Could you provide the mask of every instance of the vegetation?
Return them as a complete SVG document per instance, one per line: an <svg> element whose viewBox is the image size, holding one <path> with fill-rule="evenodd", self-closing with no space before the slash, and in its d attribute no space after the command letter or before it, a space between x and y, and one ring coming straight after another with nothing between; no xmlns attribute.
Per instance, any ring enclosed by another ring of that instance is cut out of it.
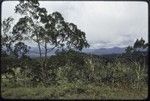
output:
<svg viewBox="0 0 150 101"><path fill-rule="evenodd" d="M2 80L1 84L2 98L25 99L143 99L147 98L148 86L148 75L147 73L148 69L147 52L142 51L140 50L148 47L148 44L142 38L139 40L137 39L133 46L126 47L126 53L121 54L116 56L109 55L109 57L104 56L100 56L88 54L81 52L82 49L89 47L88 43L85 36L85 33L78 29L76 25L72 23L66 22L62 16L59 12L55 12L51 14L48 14L45 8L40 8L40 5L37 0L30 1L28 0L27 1L21 0L19 4L16 7L15 11L23 16L13 27L11 25L14 19L10 17L4 20L2 24L2 28L1 47L2 45L1 54L1 76ZM31 41L37 44L39 51L39 58L31 58L28 54L30 51L30 47L24 42ZM47 53L56 48L57 50L55 55L49 57ZM49 49L49 46L54 47ZM42 48L45 48L43 53Z"/></svg>

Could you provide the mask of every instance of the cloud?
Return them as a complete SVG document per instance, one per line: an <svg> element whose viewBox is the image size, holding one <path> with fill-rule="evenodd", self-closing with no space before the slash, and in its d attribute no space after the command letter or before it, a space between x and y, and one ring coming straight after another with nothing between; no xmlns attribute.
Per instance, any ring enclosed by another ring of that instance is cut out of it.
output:
<svg viewBox="0 0 150 101"><path fill-rule="evenodd" d="M55 11L59 11L63 16L67 22L71 22L76 24L78 27L80 29L86 33L87 41L91 44L91 48L93 47L95 48L102 47L123 46L127 46L133 44L133 43L137 38L141 38L142 36L148 43L148 5L146 2L126 1L121 2L121 1L117 2L113 1L106 1L108 2L102 1L40 1L40 5L41 7L45 7L49 13L51 13ZM3 16L7 16L12 13L9 12L12 11L13 13L13 6L16 6L11 2L10 1L4 4L2 8L2 14ZM9 8L8 7L6 8L7 3L11 4Z"/></svg>

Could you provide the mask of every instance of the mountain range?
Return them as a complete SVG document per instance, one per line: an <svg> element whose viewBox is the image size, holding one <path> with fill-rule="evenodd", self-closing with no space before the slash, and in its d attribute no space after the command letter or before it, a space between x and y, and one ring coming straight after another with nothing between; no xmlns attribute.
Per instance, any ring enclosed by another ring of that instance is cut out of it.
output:
<svg viewBox="0 0 150 101"><path fill-rule="evenodd" d="M83 49L82 52L90 54L98 55L102 55L115 54L120 54L125 52L125 48L117 47L113 47L111 48L105 48L93 49L87 48L89 49ZM33 46L30 50L29 55L33 57L35 57L39 56L38 53L38 48L34 47ZM55 55L55 53L56 49L55 49L49 53L48 52L48 56ZM43 49L42 51L44 51Z"/></svg>
<svg viewBox="0 0 150 101"><path fill-rule="evenodd" d="M114 54L120 54L125 52L125 48L117 47L114 47L110 48L106 48L92 49L86 49L82 52L89 53L97 55L101 55Z"/></svg>

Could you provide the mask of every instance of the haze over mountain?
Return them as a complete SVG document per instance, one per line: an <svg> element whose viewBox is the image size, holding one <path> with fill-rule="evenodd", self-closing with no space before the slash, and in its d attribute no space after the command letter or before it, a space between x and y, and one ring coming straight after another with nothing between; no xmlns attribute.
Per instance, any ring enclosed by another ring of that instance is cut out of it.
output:
<svg viewBox="0 0 150 101"><path fill-rule="evenodd" d="M92 49L86 49L82 52L89 53L97 55L101 55L112 54L120 54L125 52L125 48L117 47L114 47L110 48L106 48Z"/></svg>
<svg viewBox="0 0 150 101"><path fill-rule="evenodd" d="M94 49L86 48L88 49L83 49L83 51L82 52L90 54L99 55L115 54L120 54L124 52L125 52L125 48L117 47L114 47L110 48L104 48ZM31 57L35 57L39 56L38 53L38 48L36 47L32 47L30 50L29 54ZM49 56L54 55L55 55L55 51L58 49L54 49L54 50L48 53ZM43 49L42 51L44 51Z"/></svg>

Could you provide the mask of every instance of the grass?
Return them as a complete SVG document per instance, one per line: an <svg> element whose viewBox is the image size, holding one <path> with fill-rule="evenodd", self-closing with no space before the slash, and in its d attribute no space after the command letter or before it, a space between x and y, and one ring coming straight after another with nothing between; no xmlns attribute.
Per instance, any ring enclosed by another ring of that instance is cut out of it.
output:
<svg viewBox="0 0 150 101"><path fill-rule="evenodd" d="M1 92L3 98L12 99L131 99L129 100L136 99L146 99L148 94L147 79L147 67L144 65L139 63L138 61L134 63L129 64L125 61L120 58L114 59L114 60L111 64L111 60L109 63L109 57L107 63L107 59L95 58L91 58L91 57L83 59L80 59L80 54L77 59L74 56L73 60L71 55L70 58L63 59L68 55L62 57L58 56L55 56L57 57L53 59L53 58L49 60L48 64L50 67L46 69L47 71L46 73L48 78L45 78L45 80L37 81L35 79L36 77L40 77L40 72L34 68L39 68L39 65L35 65L33 61L30 66L30 62L28 68L30 68L30 71L22 69L24 71L22 72L16 73L16 70L14 70L15 76L11 78L8 74L4 74L1 85L2 90L2 94ZM71 63L66 61L74 61L76 60L78 61ZM78 65L80 60L83 65ZM4 77L6 76L5 75L9 77L9 79ZM63 62L59 60L64 60ZM32 76L27 76L28 74ZM45 85L46 87L42 86ZM44 81L43 83L41 82Z"/></svg>
<svg viewBox="0 0 150 101"><path fill-rule="evenodd" d="M78 85L71 83L70 83L63 85L64 84L57 86L43 87L41 86L33 88L20 87L14 88L2 88L2 97L5 99L146 99L147 97L148 92L147 88L137 89L117 88L116 86L116 88L109 86L104 85L102 86L96 86L91 84L87 85Z"/></svg>

